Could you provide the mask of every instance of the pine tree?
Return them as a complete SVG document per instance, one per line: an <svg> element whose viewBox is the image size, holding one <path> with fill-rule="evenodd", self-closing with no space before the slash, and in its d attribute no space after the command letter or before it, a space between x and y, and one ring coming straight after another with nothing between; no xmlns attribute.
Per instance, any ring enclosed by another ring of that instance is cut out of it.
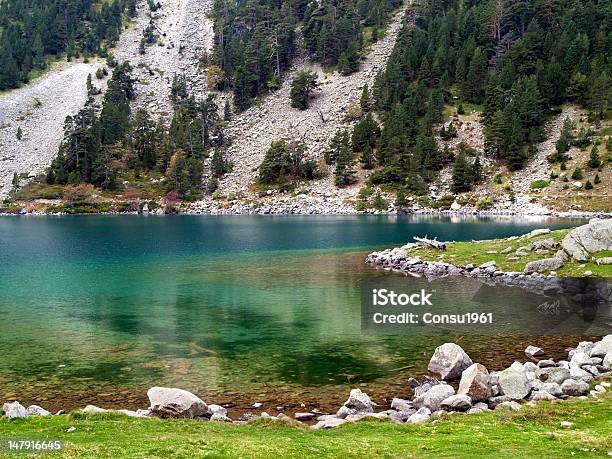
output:
<svg viewBox="0 0 612 459"><path fill-rule="evenodd" d="M16 132L16 139L19 141L21 141L23 136L21 127L19 126Z"/></svg>
<svg viewBox="0 0 612 459"><path fill-rule="evenodd" d="M374 154L372 148L370 144L366 144L366 145L363 149L363 151L361 157L362 168L365 169L372 169L374 164Z"/></svg>
<svg viewBox="0 0 612 459"><path fill-rule="evenodd" d="M342 134L342 138L336 160L336 168L334 174L334 182L337 187L343 187L355 182L357 180L353 168L353 163L352 150L350 143L348 132L344 131Z"/></svg>
<svg viewBox="0 0 612 459"><path fill-rule="evenodd" d="M370 110L370 98L368 84L366 83L363 88L362 93L360 99L360 106L363 113L368 113Z"/></svg>
<svg viewBox="0 0 612 459"><path fill-rule="evenodd" d="M318 78L315 72L308 71L300 71L294 79L291 84L290 96L291 102L291 107L303 110L307 109L309 105L309 101L312 92L318 85Z"/></svg>
<svg viewBox="0 0 612 459"><path fill-rule="evenodd" d="M452 184L451 188L454 193L458 193L468 191L471 189L471 182L470 178L471 174L470 167L466 160L464 152L460 152L456 159L453 167L452 180Z"/></svg>
<svg viewBox="0 0 612 459"><path fill-rule="evenodd" d="M588 163L588 167L592 169L596 169L600 167L602 163L600 158L598 149L597 145L593 145L593 146L590 153L590 157Z"/></svg>
<svg viewBox="0 0 612 459"><path fill-rule="evenodd" d="M480 156L477 156L472 164L470 172L471 177L471 181L474 183L478 183L482 181L483 170L482 165L480 161Z"/></svg>
<svg viewBox="0 0 612 459"><path fill-rule="evenodd" d="M572 179L575 180L581 180L583 177L583 173L581 168L580 167L576 167L571 176Z"/></svg>
<svg viewBox="0 0 612 459"><path fill-rule="evenodd" d="M370 112L365 117L355 125L352 135L352 140L353 150L357 152L362 150L368 145L371 147L375 146L377 139L380 134L380 129Z"/></svg>
<svg viewBox="0 0 612 459"><path fill-rule="evenodd" d="M19 71L9 42L5 42L0 52L0 90L15 88L19 85Z"/></svg>
<svg viewBox="0 0 612 459"><path fill-rule="evenodd" d="M232 114L231 107L229 103L229 100L226 99L224 107L223 116L224 121L226 121L228 122L232 120Z"/></svg>

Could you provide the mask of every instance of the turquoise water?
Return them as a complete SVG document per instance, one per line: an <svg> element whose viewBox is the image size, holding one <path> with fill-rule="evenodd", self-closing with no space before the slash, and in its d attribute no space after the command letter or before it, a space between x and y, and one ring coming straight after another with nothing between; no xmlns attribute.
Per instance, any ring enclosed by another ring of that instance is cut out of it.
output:
<svg viewBox="0 0 612 459"><path fill-rule="evenodd" d="M82 405L84 400L101 399L110 404L136 405L142 401L144 390L153 385L175 385L201 393L232 399L263 397L275 399L331 393L348 384L365 384L374 391L402 383L407 368L419 372L441 338L365 336L360 330L360 282L364 277L391 276L364 264L364 256L371 250L405 243L417 234L446 240L482 239L520 234L537 227L563 228L579 223L571 220L461 219L427 217L363 216L286 216L282 217L258 216L74 216L70 217L0 217L0 398L22 397L65 408ZM499 358L499 349L485 339L466 338L463 345L485 361Z"/></svg>

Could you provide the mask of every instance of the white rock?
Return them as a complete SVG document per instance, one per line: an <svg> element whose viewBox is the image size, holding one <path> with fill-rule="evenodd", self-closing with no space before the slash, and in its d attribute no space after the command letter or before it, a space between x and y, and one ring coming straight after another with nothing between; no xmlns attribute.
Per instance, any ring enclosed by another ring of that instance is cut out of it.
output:
<svg viewBox="0 0 612 459"><path fill-rule="evenodd" d="M27 412L26 408L21 405L17 400L11 403L6 403L2 406L6 416L9 421L15 419L28 419L29 415Z"/></svg>
<svg viewBox="0 0 612 459"><path fill-rule="evenodd" d="M535 346L529 345L525 350L524 352L527 356L532 358L534 357L538 357L544 355L544 351L540 348Z"/></svg>
<svg viewBox="0 0 612 459"><path fill-rule="evenodd" d="M160 417L170 417L174 418L178 417L193 418L208 415L208 406L199 397L185 390L176 388L154 387L147 392L150 403L150 409L153 414Z"/></svg>

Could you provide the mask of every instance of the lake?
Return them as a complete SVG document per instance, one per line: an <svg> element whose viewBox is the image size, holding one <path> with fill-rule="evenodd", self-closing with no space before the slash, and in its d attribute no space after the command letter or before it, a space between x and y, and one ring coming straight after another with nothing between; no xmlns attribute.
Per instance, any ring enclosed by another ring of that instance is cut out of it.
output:
<svg viewBox="0 0 612 459"><path fill-rule="evenodd" d="M0 399L17 399L55 409L81 407L90 402L105 407L146 407L146 390L153 385L177 386L197 393L208 402L225 402L241 410L258 401L271 406L336 406L345 399L350 387L358 386L378 397L407 394L406 378L423 373L434 348L446 340L442 337L363 335L360 325L360 280L395 275L364 264L364 258L371 250L403 244L422 234L442 240L482 239L522 234L537 227L564 228L582 223L578 220L527 218L466 218L407 216L51 216L46 217L0 217ZM465 336L459 342L475 361L496 367L520 357L527 344L543 344L553 354L576 341L561 337L510 338Z"/></svg>

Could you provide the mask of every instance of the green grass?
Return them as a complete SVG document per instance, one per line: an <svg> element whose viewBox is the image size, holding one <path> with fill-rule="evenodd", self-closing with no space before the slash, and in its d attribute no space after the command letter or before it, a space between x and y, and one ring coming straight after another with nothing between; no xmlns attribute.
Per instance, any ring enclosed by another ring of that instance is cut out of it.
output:
<svg viewBox="0 0 612 459"><path fill-rule="evenodd" d="M457 414L434 424L416 425L398 425L390 422L372 419L324 431L317 431L276 422L260 420L242 426L185 420L138 419L109 414L93 415L74 414L14 421L0 420L0 438L61 439L65 441L65 457L284 457L338 457L399 457L474 458L496 457L505 458L528 457L604 457L612 448L612 398L609 393L596 400L554 402L542 402L534 407L525 406L518 412L503 410L472 415ZM560 421L572 421L573 427L561 428ZM77 429L70 433L65 432L71 425Z"/></svg>
<svg viewBox="0 0 612 459"><path fill-rule="evenodd" d="M522 272L528 262L554 256L554 249L547 255L541 255L531 252L517 260L508 260L509 256L514 258L516 249L527 245L531 242L550 238L560 243L570 229L553 231L548 234L528 239L517 239L513 240L501 239L481 241L453 242L447 244L447 251L442 251L430 248L413 251L411 255L420 256L423 260L432 261L442 261L463 266L470 264L479 265L494 259L498 268L504 271ZM586 271L592 271L594 275L612 277L612 265L598 265L592 262L584 263L585 267L581 268L579 263L567 261L564 266L556 271L559 276L580 276ZM510 246L513 250L508 254L498 253ZM598 253L593 255L599 257L606 256Z"/></svg>

